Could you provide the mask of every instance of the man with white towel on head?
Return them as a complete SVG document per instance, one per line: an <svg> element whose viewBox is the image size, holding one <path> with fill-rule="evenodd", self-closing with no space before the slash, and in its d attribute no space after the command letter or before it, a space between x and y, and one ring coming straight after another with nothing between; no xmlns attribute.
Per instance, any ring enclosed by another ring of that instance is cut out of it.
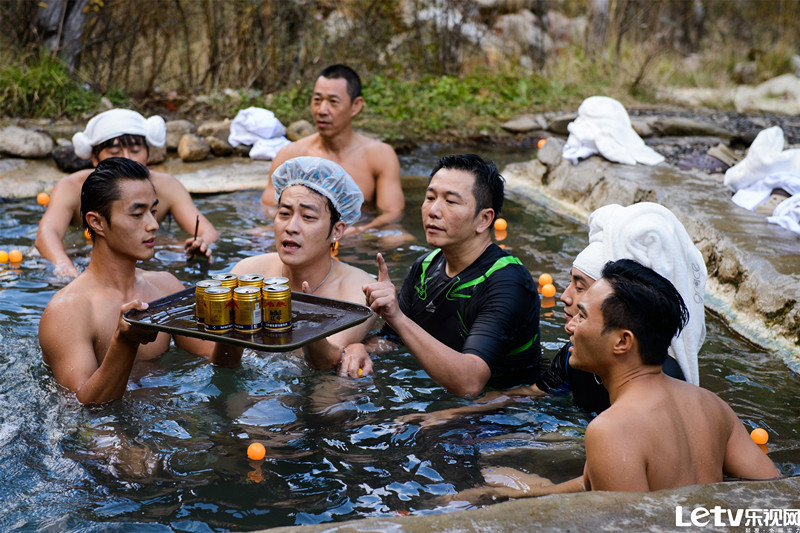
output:
<svg viewBox="0 0 800 533"><path fill-rule="evenodd" d="M95 116L88 123L85 130L74 135L73 140L76 156L85 159L91 158L94 167L108 157L123 157L147 166L150 146L163 146L166 138L166 126L162 117L156 115L146 119L136 111L125 109L111 109ZM55 274L76 277L78 272L66 252L62 241L71 223L81 225L81 187L94 169L86 169L74 173L61 179L52 190L48 207L39 224L35 244L41 255L55 264ZM211 245L220 235L210 222L196 208L189 193L177 178L169 174L154 171L149 174L159 202L156 220L160 224L168 214L172 215L179 226L191 236L184 244L187 254L211 256Z"/></svg>
<svg viewBox="0 0 800 533"><path fill-rule="evenodd" d="M643 202L626 207L612 204L597 209L589 217L589 244L574 260L570 275L570 283L559 298L565 305L565 317L568 323L577 313L578 306L585 291L599 278L603 267L607 262L622 259L632 259L664 276L677 288L689 311L689 320L686 326L670 345L669 356L662 367L667 375L699 385L697 356L706 336L704 298L707 270L701 253L693 243L685 228L670 210L658 204ZM490 391L475 405L429 413L409 415L399 418L400 423L420 421L423 426L438 425L458 416L497 409L517 399L572 393L574 404L589 412L598 414L610 406L608 393L599 379L594 374L573 368L569 364L571 343L567 343L559 351L549 366L534 385L500 392Z"/></svg>

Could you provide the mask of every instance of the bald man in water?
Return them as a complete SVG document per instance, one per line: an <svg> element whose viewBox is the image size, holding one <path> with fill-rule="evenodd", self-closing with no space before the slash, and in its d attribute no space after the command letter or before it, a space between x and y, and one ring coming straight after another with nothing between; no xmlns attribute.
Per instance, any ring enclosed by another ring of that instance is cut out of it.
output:
<svg viewBox="0 0 800 533"><path fill-rule="evenodd" d="M611 406L588 425L585 436L586 461L583 476L557 485L535 475L520 474L509 469L490 469L484 473L488 481L501 487L468 491L458 499L487 495L521 497L592 490L625 491L650 491L723 481L723 475L756 480L772 479L779 476L778 469L752 440L744 426L730 407L712 392L665 375L661 367L671 340L687 322L688 312L680 295L670 282L650 269L630 260L624 259L606 264L599 280L589 288L578 307L580 312L568 323L572 355L568 363L573 367L594 373L601 377L609 393Z"/></svg>
<svg viewBox="0 0 800 533"><path fill-rule="evenodd" d="M345 235L354 235L373 228L378 228L400 220L405 204L400 178L400 164L394 149L387 144L355 132L352 127L352 121L363 108L364 100L361 94L361 81L354 70L344 65L333 65L322 70L316 80L310 108L318 131L281 149L272 163L272 173L287 160L302 156L316 156L333 161L342 166L358 185L364 196L365 202L374 204L381 213L367 224L355 225L348 228ZM276 205L274 188L271 178L260 201L267 206Z"/></svg>

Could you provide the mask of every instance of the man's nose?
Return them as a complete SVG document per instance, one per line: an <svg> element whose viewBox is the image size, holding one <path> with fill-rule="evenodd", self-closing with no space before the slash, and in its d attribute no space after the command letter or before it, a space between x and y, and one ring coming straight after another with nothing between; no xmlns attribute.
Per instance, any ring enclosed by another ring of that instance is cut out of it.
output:
<svg viewBox="0 0 800 533"><path fill-rule="evenodd" d="M147 219L147 230L150 231L157 231L159 227L159 224L155 216L152 212L148 212Z"/></svg>

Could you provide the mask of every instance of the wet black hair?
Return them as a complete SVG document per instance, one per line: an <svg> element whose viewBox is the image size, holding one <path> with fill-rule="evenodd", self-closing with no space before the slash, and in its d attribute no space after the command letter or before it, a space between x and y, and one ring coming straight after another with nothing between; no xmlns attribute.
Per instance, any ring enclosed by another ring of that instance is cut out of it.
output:
<svg viewBox="0 0 800 533"><path fill-rule="evenodd" d="M81 216L84 226L94 239L94 232L85 219L88 212L95 211L105 218L111 224L111 204L121 197L119 182L123 180L137 180L150 179L150 171L143 165L130 159L119 157L109 157L100 162L92 173L87 177L82 186L81 193Z"/></svg>
<svg viewBox="0 0 800 533"><path fill-rule="evenodd" d="M493 161L485 161L480 156L473 154L443 156L437 163L429 176L429 180L441 169L459 170L471 173L475 178L473 189L473 194L476 200L475 216L483 209L490 208L494 209L494 218L498 217L502 209L504 197L504 180Z"/></svg>
<svg viewBox="0 0 800 533"><path fill-rule="evenodd" d="M689 313L681 296L671 282L651 269L629 259L607 262L602 271L602 277L610 286L612 292L601 305L604 322L603 334L614 329L627 329L633 333L638 343L640 355L644 364L661 366L668 355L668 348L673 338L679 334L688 321Z"/></svg>
<svg viewBox="0 0 800 533"><path fill-rule="evenodd" d="M144 135L124 134L103 142L92 147L92 155L99 160L100 153L105 149L114 146L115 144L126 148L134 146L144 146L149 156L149 148Z"/></svg>
<svg viewBox="0 0 800 533"><path fill-rule="evenodd" d="M362 96L362 86L360 78L356 72L351 68L343 64L336 64L327 67L320 72L318 77L323 77L329 79L345 79L347 86L347 92L350 98L351 104L357 97Z"/></svg>

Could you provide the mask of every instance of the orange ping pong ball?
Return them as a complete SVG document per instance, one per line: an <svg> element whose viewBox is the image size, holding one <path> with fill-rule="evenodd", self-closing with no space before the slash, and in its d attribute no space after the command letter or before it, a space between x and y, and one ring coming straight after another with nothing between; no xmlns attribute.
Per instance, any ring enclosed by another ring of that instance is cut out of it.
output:
<svg viewBox="0 0 800 533"><path fill-rule="evenodd" d="M541 149L541 148L545 146L546 142L546 139L542 138L537 142L537 148Z"/></svg>
<svg viewBox="0 0 800 533"><path fill-rule="evenodd" d="M36 199L38 204L44 206L48 205L50 200L49 194L45 192L42 192L37 195Z"/></svg>
<svg viewBox="0 0 800 533"><path fill-rule="evenodd" d="M0 250L0 263L7 263L9 260L9 254L4 250Z"/></svg>
<svg viewBox="0 0 800 533"><path fill-rule="evenodd" d="M545 297L554 297L556 293L556 289L554 285L551 283L549 283L542 286L542 295Z"/></svg>
<svg viewBox="0 0 800 533"><path fill-rule="evenodd" d="M264 459L266 452L265 447L261 443L257 442L252 442L248 447L247 452L248 458L252 460L257 461Z"/></svg>
<svg viewBox="0 0 800 533"><path fill-rule="evenodd" d="M86 239L91 239L91 235L88 228L87 227L84 231L84 235Z"/></svg>
<svg viewBox="0 0 800 533"><path fill-rule="evenodd" d="M756 444L763 445L767 443L769 438L767 431L762 428L756 428L751 431L750 435L752 439Z"/></svg>
<svg viewBox="0 0 800 533"><path fill-rule="evenodd" d="M548 273L543 273L539 276L538 281L540 286L542 286L553 283L553 279L551 275Z"/></svg>
<svg viewBox="0 0 800 533"><path fill-rule="evenodd" d="M497 218L494 223L494 229L500 231L504 231L506 230L508 225L506 220L502 218Z"/></svg>
<svg viewBox="0 0 800 533"><path fill-rule="evenodd" d="M13 263L19 263L21 262L23 257L22 253L19 250L15 249L8 254L9 260Z"/></svg>

